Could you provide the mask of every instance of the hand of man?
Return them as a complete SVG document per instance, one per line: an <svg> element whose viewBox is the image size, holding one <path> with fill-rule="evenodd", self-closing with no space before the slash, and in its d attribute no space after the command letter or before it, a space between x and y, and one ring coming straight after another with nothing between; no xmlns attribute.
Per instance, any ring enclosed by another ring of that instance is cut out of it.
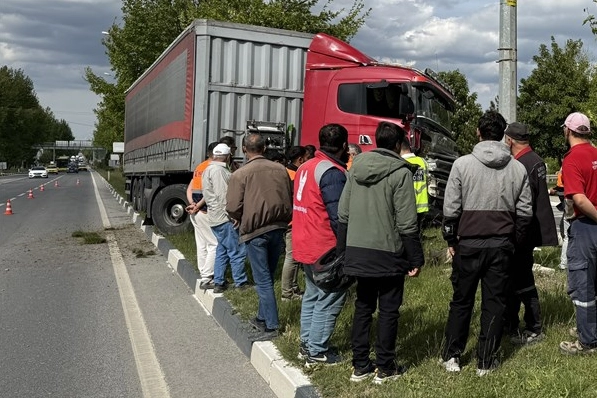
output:
<svg viewBox="0 0 597 398"><path fill-rule="evenodd" d="M195 214L199 210L196 204L195 203L193 203L189 205L184 209L190 214Z"/></svg>
<svg viewBox="0 0 597 398"><path fill-rule="evenodd" d="M421 268L413 268L408 272L408 276L411 277L418 277L420 273Z"/></svg>
<svg viewBox="0 0 597 398"><path fill-rule="evenodd" d="M448 247L448 254L452 257L454 257L455 253L455 248L453 247Z"/></svg>

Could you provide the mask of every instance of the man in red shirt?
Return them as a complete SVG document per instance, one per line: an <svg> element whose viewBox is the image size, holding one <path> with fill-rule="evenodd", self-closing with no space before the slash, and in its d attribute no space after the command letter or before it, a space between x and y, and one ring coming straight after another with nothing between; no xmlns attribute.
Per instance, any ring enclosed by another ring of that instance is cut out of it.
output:
<svg viewBox="0 0 597 398"><path fill-rule="evenodd" d="M574 217L571 221L567 253L568 265L568 291L576 310L576 317L578 340L572 342L566 341L560 343L560 351L565 354L586 354L597 353L597 310L596 301L597 259L594 254L597 250L597 149L590 142L591 127L588 117L576 111L568 116L563 126L565 139L571 148L564 158L562 168L565 199L573 201Z"/></svg>

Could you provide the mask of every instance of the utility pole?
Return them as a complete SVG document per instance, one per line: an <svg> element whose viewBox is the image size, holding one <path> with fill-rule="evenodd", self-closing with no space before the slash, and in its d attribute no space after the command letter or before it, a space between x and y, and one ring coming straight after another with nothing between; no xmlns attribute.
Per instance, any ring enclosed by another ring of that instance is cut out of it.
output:
<svg viewBox="0 0 597 398"><path fill-rule="evenodd" d="M498 107L499 111L504 117L508 123L516 122L517 84L517 23L516 0L500 0L500 14L499 53L499 92L499 102Z"/></svg>

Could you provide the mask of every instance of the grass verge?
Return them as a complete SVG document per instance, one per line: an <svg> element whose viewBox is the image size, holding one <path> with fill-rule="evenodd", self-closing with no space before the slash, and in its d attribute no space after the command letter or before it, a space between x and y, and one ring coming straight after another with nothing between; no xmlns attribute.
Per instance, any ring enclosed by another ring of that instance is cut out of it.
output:
<svg viewBox="0 0 597 398"><path fill-rule="evenodd" d="M303 369L324 397L460 397L515 397L520 398L551 397L597 397L597 386L590 382L597 364L597 357L571 357L560 354L558 347L559 341L569 339L567 331L574 323L574 309L566 293L566 274L558 270L560 248L543 248L535 253L535 261L546 267L554 268L554 272L536 274L536 283L539 290L547 339L542 342L528 347L513 346L505 337L500 353L502 365L498 371L484 378L476 377L476 343L479 332L479 291L473 315L469 340L463 360L464 369L460 374L449 374L438 364L452 291L449 279L452 265L445 263L445 244L438 229L425 230L424 246L427 262L420 277L407 279L399 326L397 345L397 360L410 368L400 380L377 387L370 382L352 383L348 381L351 371L350 339L355 296L353 287L338 320L331 344L337 347L346 360L338 366L317 368L313 370ZM274 342L286 360L299 367L304 364L297 359L300 325L301 301L282 302L278 300L281 334ZM253 290L245 291L229 290L225 295L244 320L254 316L257 309L257 295ZM275 286L278 299L280 292L280 278L278 273ZM375 321L371 336L376 336Z"/></svg>
<svg viewBox="0 0 597 398"><path fill-rule="evenodd" d="M125 178L123 174L120 170L110 170L108 175L108 170L104 169L93 169L97 172L111 184L118 194L124 198L126 198L125 191Z"/></svg>
<svg viewBox="0 0 597 398"><path fill-rule="evenodd" d="M409 398L442 397L456 398L465 397L510 397L525 398L548 397L597 397L597 385L593 382L597 356L575 357L561 355L558 348L559 341L571 339L566 331L574 324L574 309L566 293L566 274L558 270L560 248L543 248L535 253L535 262L555 270L551 273L536 274L536 282L539 292L547 338L534 346L515 347L505 338L500 353L502 365L495 373L480 379L475 374L475 347L479 332L479 292L473 315L469 340L462 363L464 367L460 374L447 374L438 363L452 291L449 279L452 266L444 261L446 246L438 229L429 229L425 231L424 244L426 264L420 277L407 280L399 325L397 344L397 360L410 368L400 380L377 386L369 382L353 383L348 381L351 371L350 335L354 308L354 288L350 291L346 304L338 319L331 342L347 360L338 366L303 369L324 397L402 397ZM276 277L275 289L278 300L281 334L274 342L286 360L298 367L304 365L297 358L299 339L301 301L280 302L280 286L281 258ZM224 293L242 319L248 319L254 316L257 309L257 296L254 290L239 291L232 289ZM168 240L192 263L196 265L196 252L193 232L168 236ZM120 184L113 173L110 182L118 192L124 196L124 177ZM376 334L375 321L371 336ZM305 285L299 273L299 284ZM106 178L105 171L97 170Z"/></svg>

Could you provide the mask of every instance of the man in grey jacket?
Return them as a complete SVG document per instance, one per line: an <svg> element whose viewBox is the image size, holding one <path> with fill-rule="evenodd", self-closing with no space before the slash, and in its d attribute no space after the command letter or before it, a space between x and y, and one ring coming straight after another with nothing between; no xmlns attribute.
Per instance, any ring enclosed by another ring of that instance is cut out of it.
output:
<svg viewBox="0 0 597 398"><path fill-rule="evenodd" d="M473 153L456 159L447 182L443 213L443 234L453 258L453 269L451 279L454 291L445 332L445 344L442 354L444 367L450 372L460 372L460 358L466 346L477 287L480 280L482 293L481 316L481 327L477 350L477 376L484 376L498 367L499 363L496 357L503 331L504 317L509 270L512 262L515 246L524 244L532 216L532 198L525 166L513 159L507 146L502 141L507 125L502 115L495 111L488 111L479 119L477 132L480 142L473 148Z"/></svg>
<svg viewBox="0 0 597 398"><path fill-rule="evenodd" d="M231 173L228 169L228 163L230 156L230 149L226 144L220 143L213 150L213 160L205 170L202 177L203 193L208 209L208 221L218 242L214 267L214 293L222 293L227 287L225 278L226 264L230 262L233 278L237 288L243 288L249 286L248 280L245 270L246 247L244 243L239 243L239 234L236 227L226 212L226 197Z"/></svg>

